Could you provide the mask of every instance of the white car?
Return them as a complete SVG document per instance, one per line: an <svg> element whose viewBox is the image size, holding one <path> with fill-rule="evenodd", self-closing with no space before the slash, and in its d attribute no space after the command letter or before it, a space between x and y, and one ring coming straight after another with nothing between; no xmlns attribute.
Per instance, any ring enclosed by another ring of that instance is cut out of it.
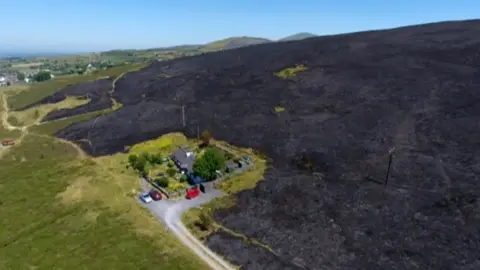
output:
<svg viewBox="0 0 480 270"><path fill-rule="evenodd" d="M146 204L147 204L153 201L153 200L149 194L150 193L143 193L141 194L140 195L140 199Z"/></svg>

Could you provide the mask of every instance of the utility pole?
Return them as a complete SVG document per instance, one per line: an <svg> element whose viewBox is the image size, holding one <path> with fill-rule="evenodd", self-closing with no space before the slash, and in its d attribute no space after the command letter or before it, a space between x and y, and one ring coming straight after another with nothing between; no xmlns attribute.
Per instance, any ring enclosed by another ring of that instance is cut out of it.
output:
<svg viewBox="0 0 480 270"><path fill-rule="evenodd" d="M185 120L185 112L184 107L186 106L182 105L182 115L183 127L187 126L186 125Z"/></svg>
<svg viewBox="0 0 480 270"><path fill-rule="evenodd" d="M201 138L200 137L199 129L199 125L197 123L197 139Z"/></svg>
<svg viewBox="0 0 480 270"><path fill-rule="evenodd" d="M390 171L392 160L393 154L395 150L395 148L394 146L391 150L390 148L389 155L389 159L388 166L387 170L386 177L384 184L384 186L387 186L389 178Z"/></svg>

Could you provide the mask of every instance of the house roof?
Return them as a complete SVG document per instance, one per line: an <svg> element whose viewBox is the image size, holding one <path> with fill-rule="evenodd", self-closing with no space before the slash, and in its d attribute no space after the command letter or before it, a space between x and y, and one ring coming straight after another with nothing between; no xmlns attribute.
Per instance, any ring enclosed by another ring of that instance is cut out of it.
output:
<svg viewBox="0 0 480 270"><path fill-rule="evenodd" d="M181 147L174 152L171 157L177 164L179 167L186 169L188 173L189 172L193 171L193 164L195 160L195 155L186 147Z"/></svg>

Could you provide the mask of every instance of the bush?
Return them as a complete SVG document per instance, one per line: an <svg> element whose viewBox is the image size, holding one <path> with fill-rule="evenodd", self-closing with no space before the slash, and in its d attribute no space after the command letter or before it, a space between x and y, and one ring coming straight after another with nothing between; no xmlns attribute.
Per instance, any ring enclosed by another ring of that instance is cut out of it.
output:
<svg viewBox="0 0 480 270"><path fill-rule="evenodd" d="M201 133L200 138L202 142L202 146L208 146L210 142L211 136L210 132L207 130L206 130Z"/></svg>
<svg viewBox="0 0 480 270"><path fill-rule="evenodd" d="M149 162L152 164L162 164L163 162L163 157L159 154L152 154L154 155L149 155Z"/></svg>
<svg viewBox="0 0 480 270"><path fill-rule="evenodd" d="M176 176L174 175L178 172L177 171L175 168L171 167L172 168L168 168L166 171L167 175L171 177Z"/></svg>
<svg viewBox="0 0 480 270"><path fill-rule="evenodd" d="M168 178L164 177L156 179L153 181L158 185L163 188L167 188L169 186L169 182Z"/></svg>
<svg viewBox="0 0 480 270"><path fill-rule="evenodd" d="M188 181L188 176L186 174L182 174L180 178L180 182L183 182L181 183L186 182Z"/></svg>
<svg viewBox="0 0 480 270"><path fill-rule="evenodd" d="M207 231L211 229L213 225L213 219L208 213L202 212L200 213L199 219L195 224L199 229L203 231Z"/></svg>

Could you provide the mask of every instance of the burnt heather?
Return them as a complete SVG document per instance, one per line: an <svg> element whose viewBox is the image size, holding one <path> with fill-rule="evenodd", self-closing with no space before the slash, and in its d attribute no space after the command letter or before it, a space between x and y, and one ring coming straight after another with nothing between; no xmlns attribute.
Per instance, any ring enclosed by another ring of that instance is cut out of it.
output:
<svg viewBox="0 0 480 270"><path fill-rule="evenodd" d="M93 120L73 125L57 133L59 137L76 141L89 137L92 144L82 146L93 155L102 155L122 151L126 146L173 131L184 131L190 136L196 136L198 126L201 131L207 129L217 138L237 145L257 148L272 159L264 180L253 190L239 193L237 207L216 214L215 218L221 225L268 245L275 253L241 242L222 232L212 235L207 241L208 245L231 261L243 264L249 269L480 269L478 257L480 216L480 178L480 20L473 21L449 22L385 30L321 37L304 40L255 46L156 63L140 71L129 73L117 81L114 98L125 106L115 112L98 118L92 128ZM308 69L289 79L277 78L274 73L297 64L304 64ZM388 185L384 188L389 152L395 146ZM182 125L182 104L185 109L186 127ZM285 107L285 112L274 113L274 106Z"/></svg>

